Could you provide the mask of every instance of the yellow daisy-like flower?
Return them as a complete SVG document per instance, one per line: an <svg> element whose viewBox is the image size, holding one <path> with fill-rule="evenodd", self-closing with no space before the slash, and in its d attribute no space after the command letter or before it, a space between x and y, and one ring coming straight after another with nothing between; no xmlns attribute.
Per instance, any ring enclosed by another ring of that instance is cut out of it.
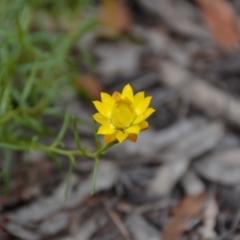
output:
<svg viewBox="0 0 240 240"><path fill-rule="evenodd" d="M116 92L113 93L112 96L106 93L101 93L101 101L92 101L99 113L94 114L93 117L95 121L101 124L98 130L97 134L105 135L104 138L104 142L107 143L111 142L117 139L120 143L127 139L131 141L136 142L139 132L148 128L148 123L146 120L155 110L149 106L152 96L145 97L144 92L140 92L134 95L132 88L128 83L123 89L122 93Z"/></svg>

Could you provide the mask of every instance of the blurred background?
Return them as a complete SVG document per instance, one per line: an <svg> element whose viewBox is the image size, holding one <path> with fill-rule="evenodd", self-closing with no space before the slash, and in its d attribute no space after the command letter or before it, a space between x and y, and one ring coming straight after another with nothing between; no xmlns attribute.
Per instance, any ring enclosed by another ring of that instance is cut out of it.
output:
<svg viewBox="0 0 240 240"><path fill-rule="evenodd" d="M239 40L240 2L236 0L71 0L54 1L47 0L0 0L0 200L0 240L194 240L203 239L240 240L240 233L240 63ZM50 145L63 127L65 135L61 140L61 148L76 149L73 131L71 124L65 124L70 114L78 119L78 129L82 144L92 151L96 150L92 120L92 114L96 112L91 101L99 99L101 91L107 92L120 91L127 83L131 84L135 92L144 91L147 96L153 96L152 106L157 111L150 117L150 128L140 134L137 143L125 142L111 148L101 159L95 195L91 196L91 175L93 168L93 160L78 156L70 180L68 176L70 161L63 156L33 149L34 144ZM68 182L68 199L63 200Z"/></svg>

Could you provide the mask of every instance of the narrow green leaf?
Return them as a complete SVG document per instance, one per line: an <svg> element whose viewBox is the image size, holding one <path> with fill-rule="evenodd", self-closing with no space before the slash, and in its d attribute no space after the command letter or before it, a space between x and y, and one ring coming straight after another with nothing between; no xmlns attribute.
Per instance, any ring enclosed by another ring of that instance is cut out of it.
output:
<svg viewBox="0 0 240 240"><path fill-rule="evenodd" d="M71 179L73 173L73 169L75 164L75 160L73 156L71 155L69 155L70 160L70 164L67 178L67 183L65 191L65 202L66 202L68 197L70 185Z"/></svg>
<svg viewBox="0 0 240 240"><path fill-rule="evenodd" d="M9 80L9 83L3 92L3 96L0 103L0 116L4 114L7 110L10 99L10 91L11 87L11 83Z"/></svg>
<svg viewBox="0 0 240 240"><path fill-rule="evenodd" d="M58 145L64 136L66 132L67 128L69 124L70 118L70 109L67 109L64 120L62 127L57 136L54 142L52 143L51 148L53 148L57 146L58 146Z"/></svg>
<svg viewBox="0 0 240 240"><path fill-rule="evenodd" d="M38 68L34 67L33 67L30 75L26 81L26 83L23 90L20 101L20 105L22 106L26 106L25 102L28 97L30 93L34 83L36 80L36 69Z"/></svg>
<svg viewBox="0 0 240 240"><path fill-rule="evenodd" d="M80 38L82 36L89 31L93 29L99 24L99 20L95 18L93 20L93 18L91 19L87 19L83 20L78 29L77 29L73 32L65 37L63 37L55 49L55 53L59 55L65 56L69 50L76 40Z"/></svg>
<svg viewBox="0 0 240 240"><path fill-rule="evenodd" d="M73 117L72 116L72 120L74 132L74 136L75 142L79 150L84 154L86 153L85 149L81 146L79 134L77 126L77 119Z"/></svg>
<svg viewBox="0 0 240 240"><path fill-rule="evenodd" d="M41 134L44 130L45 129L43 123L35 118L30 116L26 114L20 114L22 115L17 115L15 116L15 120L17 121L25 127L32 130L33 131L38 133Z"/></svg>
<svg viewBox="0 0 240 240"><path fill-rule="evenodd" d="M95 160L93 174L92 179L92 183L91 194L92 196L95 192L97 177L98 170L99 164L99 160L96 156Z"/></svg>

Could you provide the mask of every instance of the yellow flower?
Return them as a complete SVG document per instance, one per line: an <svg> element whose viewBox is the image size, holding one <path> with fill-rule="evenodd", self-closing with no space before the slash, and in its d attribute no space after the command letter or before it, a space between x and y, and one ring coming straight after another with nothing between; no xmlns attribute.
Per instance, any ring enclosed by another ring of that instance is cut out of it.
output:
<svg viewBox="0 0 240 240"><path fill-rule="evenodd" d="M146 120L155 110L149 106L152 97L145 97L143 92L139 92L134 95L132 88L128 83L123 89L122 93L116 92L113 93L112 96L106 93L101 93L101 101L93 101L93 103L98 111L99 112L92 115L95 121L101 124L98 130L97 134L105 135L104 138L104 142L107 143L111 142L117 139L120 143L127 139L136 142L139 132L148 128L148 123Z"/></svg>

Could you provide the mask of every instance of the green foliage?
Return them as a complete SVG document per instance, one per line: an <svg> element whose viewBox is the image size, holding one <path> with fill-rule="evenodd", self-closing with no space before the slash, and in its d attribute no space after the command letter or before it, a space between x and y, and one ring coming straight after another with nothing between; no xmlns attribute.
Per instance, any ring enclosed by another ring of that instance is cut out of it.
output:
<svg viewBox="0 0 240 240"><path fill-rule="evenodd" d="M50 155L59 154L66 156L70 159L71 164L70 169L70 174L75 161L74 156L79 155L83 155L96 158L99 155L101 148L98 149L97 155L90 154L80 145L80 141L77 135L77 121L73 119L75 131L75 139L78 150L74 151L65 150L61 148L61 142L71 121L71 117L68 110L63 117L63 124L61 129L58 134L43 120L49 117L60 117L63 113L56 107L60 97L59 93L65 89L70 87L74 80L79 74L77 67L79 63L79 59L76 60L71 54L72 49L76 48L76 43L83 35L97 26L98 21L94 16L94 7L89 0L65 0L59 1L37 0L18 0L16 1L0 0L0 40L1 44L0 53L0 148L5 154L3 166L1 173L7 185L10 177L9 175L12 159L11 151L29 151L36 149L43 151ZM49 135L57 136L50 146L44 146L45 137ZM88 55L84 52L83 57Z"/></svg>

